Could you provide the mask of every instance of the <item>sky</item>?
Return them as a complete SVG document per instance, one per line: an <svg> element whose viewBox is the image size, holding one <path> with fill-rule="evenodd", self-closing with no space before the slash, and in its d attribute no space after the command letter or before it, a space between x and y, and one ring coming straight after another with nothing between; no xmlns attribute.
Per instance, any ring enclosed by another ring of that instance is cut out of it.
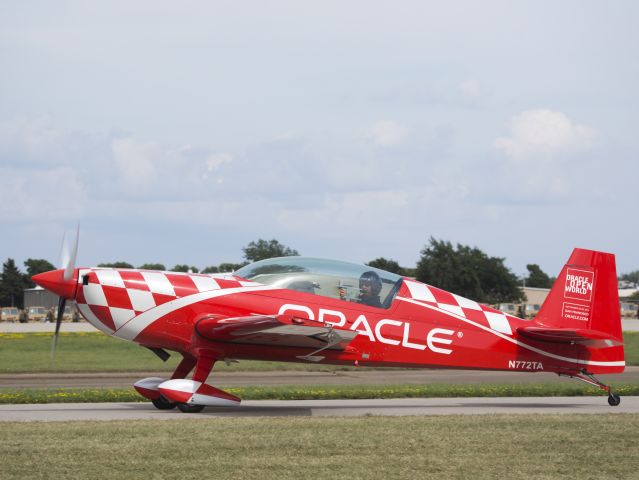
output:
<svg viewBox="0 0 639 480"><path fill-rule="evenodd" d="M26 258L45 258L57 265L63 234L80 226L79 266L107 262L187 264L199 267L242 261L242 247L259 238L275 239L303 254L362 263L383 256L413 268L431 237L477 247L492 256L502 257L515 274L524 275L527 263L538 263L549 275L556 275L575 246L616 253L619 273L639 270L637 204L639 136L638 2L558 1L283 1L3 1L0 27L0 259L14 258L20 267Z"/></svg>

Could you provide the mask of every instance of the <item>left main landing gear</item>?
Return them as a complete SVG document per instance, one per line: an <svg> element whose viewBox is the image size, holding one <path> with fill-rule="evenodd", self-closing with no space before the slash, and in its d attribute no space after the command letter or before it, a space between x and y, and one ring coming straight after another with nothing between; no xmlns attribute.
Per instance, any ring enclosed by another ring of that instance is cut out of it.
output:
<svg viewBox="0 0 639 480"><path fill-rule="evenodd" d="M163 396L160 395L158 398L152 399L152 403L157 409L162 410L170 410L175 408L176 407L176 403L170 401Z"/></svg>
<svg viewBox="0 0 639 480"><path fill-rule="evenodd" d="M598 387L608 393L608 402L610 406L619 406L621 399L619 395L612 392L612 390L610 386L604 384L600 381L594 377L594 375L590 373L585 370L582 370L581 373L573 374L558 374L561 376L565 376L579 380L584 382Z"/></svg>
<svg viewBox="0 0 639 480"><path fill-rule="evenodd" d="M236 406L240 404L241 399L229 393L214 387L205 383L208 376L216 360L214 356L203 353L197 358L185 355L183 360L174 373L171 380L167 380L157 377L152 377L140 380L134 384L135 389L143 396L151 401L155 407L161 410L169 410L176 407L183 413L198 413L206 406ZM196 367L192 379L185 378L193 368Z"/></svg>

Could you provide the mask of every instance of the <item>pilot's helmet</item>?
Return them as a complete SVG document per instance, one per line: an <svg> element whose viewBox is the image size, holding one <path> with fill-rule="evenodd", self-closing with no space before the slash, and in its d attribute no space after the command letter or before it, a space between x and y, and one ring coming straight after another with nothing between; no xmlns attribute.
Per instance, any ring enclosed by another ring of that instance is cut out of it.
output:
<svg viewBox="0 0 639 480"><path fill-rule="evenodd" d="M368 284L371 285L371 291L373 295L377 295L381 292L382 286L382 282L379 276L376 272L372 271L368 271L363 273L360 277L359 281L360 287L364 284Z"/></svg>

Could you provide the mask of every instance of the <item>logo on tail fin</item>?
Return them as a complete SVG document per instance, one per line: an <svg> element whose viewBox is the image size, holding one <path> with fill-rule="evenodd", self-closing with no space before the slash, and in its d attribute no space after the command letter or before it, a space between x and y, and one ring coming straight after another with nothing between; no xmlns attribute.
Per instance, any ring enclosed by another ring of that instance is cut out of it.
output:
<svg viewBox="0 0 639 480"><path fill-rule="evenodd" d="M594 280L594 272L592 271L581 270L568 268L567 270L565 287L564 292L564 297L567 298L590 302L592 297Z"/></svg>

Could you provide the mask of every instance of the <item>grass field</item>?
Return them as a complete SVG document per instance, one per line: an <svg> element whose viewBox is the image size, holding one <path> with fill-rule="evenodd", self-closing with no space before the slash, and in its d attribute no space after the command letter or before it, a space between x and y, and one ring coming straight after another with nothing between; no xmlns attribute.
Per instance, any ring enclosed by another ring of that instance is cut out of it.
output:
<svg viewBox="0 0 639 480"><path fill-rule="evenodd" d="M0 373L53 372L110 372L141 371L169 371L174 369L180 359L180 355L173 355L165 364L149 351L133 343L112 338L99 332L63 332L59 340L55 366L50 363L51 333L0 334ZM304 370L328 371L335 370L346 370L355 367L349 367L298 363L244 361L235 364L227 365L221 362L215 366L216 371L230 370L235 371ZM626 332L624 336L627 365L639 365L639 332Z"/></svg>
<svg viewBox="0 0 639 480"><path fill-rule="evenodd" d="M62 478L69 479L102 478L129 478L302 479L430 479L565 478L585 480L638 478L639 456L639 415L610 415L478 416L320 418L250 418L149 421L45 423L5 423L0 430L3 459L1 478Z"/></svg>

